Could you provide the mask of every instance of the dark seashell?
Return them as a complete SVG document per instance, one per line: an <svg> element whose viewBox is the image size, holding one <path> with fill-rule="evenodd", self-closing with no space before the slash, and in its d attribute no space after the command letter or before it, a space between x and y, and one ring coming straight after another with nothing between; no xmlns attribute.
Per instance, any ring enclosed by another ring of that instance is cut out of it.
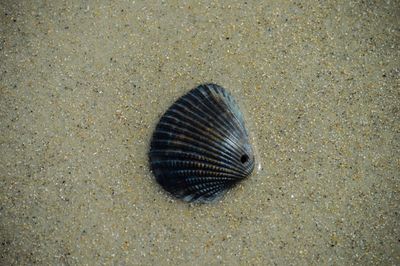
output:
<svg viewBox="0 0 400 266"><path fill-rule="evenodd" d="M157 125L152 137L149 155L150 165L158 183L166 190L178 198L192 202L210 202L216 200L227 190L251 174L254 168L254 155L244 123L242 115L233 97L223 88L215 84L205 84L197 87L178 99L164 114Z"/></svg>

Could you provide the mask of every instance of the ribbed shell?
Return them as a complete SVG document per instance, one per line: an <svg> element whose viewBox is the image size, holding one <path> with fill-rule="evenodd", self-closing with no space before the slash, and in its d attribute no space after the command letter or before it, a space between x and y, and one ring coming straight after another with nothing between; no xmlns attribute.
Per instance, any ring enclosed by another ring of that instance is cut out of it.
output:
<svg viewBox="0 0 400 266"><path fill-rule="evenodd" d="M157 125L152 137L149 155L150 165L158 183L166 190L178 198L192 202L211 202L218 198L228 189L251 174L254 167L254 157L241 112L232 96L223 88L215 84L205 84L197 87L178 99L164 114Z"/></svg>

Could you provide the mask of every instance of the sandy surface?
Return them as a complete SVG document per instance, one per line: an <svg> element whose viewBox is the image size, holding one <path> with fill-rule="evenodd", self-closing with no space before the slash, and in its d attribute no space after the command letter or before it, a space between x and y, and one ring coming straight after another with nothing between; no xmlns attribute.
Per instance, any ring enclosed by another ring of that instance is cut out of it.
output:
<svg viewBox="0 0 400 266"><path fill-rule="evenodd" d="M400 118L399 74L400 6L398 1L252 1L205 3L194 1L104 1L7 1L0 2L0 265L7 265L86 265L161 265L262 265L299 265L400 264L399 180ZM262 168L216 203L207 205L189 204L172 199L156 184L148 168L147 153L150 137L158 119L174 100L198 84L213 81L230 90L236 97L244 110Z"/></svg>

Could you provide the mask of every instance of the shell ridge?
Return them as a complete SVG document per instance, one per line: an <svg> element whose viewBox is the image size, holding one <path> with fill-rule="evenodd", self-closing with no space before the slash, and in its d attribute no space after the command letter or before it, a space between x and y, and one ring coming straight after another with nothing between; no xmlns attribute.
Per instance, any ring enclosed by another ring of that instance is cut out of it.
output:
<svg viewBox="0 0 400 266"><path fill-rule="evenodd" d="M189 150L187 149L183 149L184 147L189 148L187 147L191 148L190 151L194 152L198 151L197 152L203 155L213 156L211 157L215 159L219 160L223 158L227 160L228 162L230 161L235 163L235 165L240 167L239 161L235 159L232 159L228 157L226 157L222 154L217 151L206 149L210 147L204 147L204 144L200 143L197 143L201 145L201 147L193 145L194 144L189 141L183 140L184 139L178 140L162 139L158 139L153 142L157 143L161 143L167 146L170 144L174 144L181 148L179 151L185 152Z"/></svg>
<svg viewBox="0 0 400 266"><path fill-rule="evenodd" d="M193 197L194 199L198 199L205 195L211 191L216 190L222 190L220 189L224 187L224 185L218 184L208 186L206 185L202 186L198 184L194 185L189 185L185 190L185 194L189 193L194 196ZM212 195L211 193L210 195Z"/></svg>
<svg viewBox="0 0 400 266"><path fill-rule="evenodd" d="M218 122L216 123L212 123L211 125L215 126L215 130L219 130L217 131L222 135L231 134L232 130L232 128L230 128L220 127L220 124L218 120L216 121L216 119L217 115L215 113L211 114L208 113L209 110L204 110L199 106L206 107L208 106L205 106L200 103L196 104L197 103L192 102L190 98L186 98L184 99L180 99L190 105L193 108L205 115L208 119L209 120L203 120L205 119L198 115L195 115L198 117L207 124L210 124L211 120L212 121ZM238 135L232 135L235 137L236 141L240 141L240 136ZM232 141L232 143L237 143L234 141ZM196 102L199 99L195 99ZM192 111L185 109L190 112Z"/></svg>
<svg viewBox="0 0 400 266"><path fill-rule="evenodd" d="M177 134L191 134L198 138L198 141L202 141L205 142L209 141L207 138L197 132L196 133L196 129L194 129L190 131L187 129L180 127L180 128L173 124L171 124L167 122L160 122L160 125L164 125L169 128L167 129L172 129ZM235 153L238 157L239 156L241 155L234 150L228 145L224 145L224 144L221 140L217 139L212 139L212 144L213 144L225 150L225 152ZM162 130L158 129L156 130L159 132ZM236 159L234 157L230 156L232 159Z"/></svg>
<svg viewBox="0 0 400 266"><path fill-rule="evenodd" d="M236 176L236 179L240 178L244 178L247 174L243 170L233 169L228 168L228 165L223 165L210 163L206 161L197 160L192 158L192 162L200 165L201 166L214 171L218 171L232 175L232 176ZM160 168L166 167L171 165L175 166L186 167L180 170L198 170L198 167L195 167L192 165L185 164L186 160L181 158L168 158L162 157L154 160L154 164L156 164L160 166ZM173 173L177 170L171 170L169 172Z"/></svg>
<svg viewBox="0 0 400 266"><path fill-rule="evenodd" d="M199 191L194 191L193 193L186 196L181 199L199 203L212 202L213 202L220 198L223 194L231 185L227 186L218 185L220 186L214 186L208 190L206 191L203 190Z"/></svg>
<svg viewBox="0 0 400 266"><path fill-rule="evenodd" d="M246 139L245 137L245 133L239 128L230 126L228 123L227 125L223 119L221 121L221 112L219 113L214 112L214 116L210 119L213 119L217 121L218 126L222 126L220 127L224 129L226 135L226 139L229 140L230 144L238 150L242 154L246 152L241 145L242 141ZM204 106L204 103L200 103L203 104Z"/></svg>
<svg viewBox="0 0 400 266"><path fill-rule="evenodd" d="M185 169L190 170L188 169L196 170L200 168L201 167L205 168L207 170L222 171L226 173L230 173L235 174L238 176L241 174L228 168L218 166L208 163L201 162L197 161L192 161L188 162L188 161L183 159L167 158L159 158L154 160L154 165L156 165L160 168L167 167L185 167L181 169ZM172 172L175 170L172 170L168 172ZM240 173L243 174L245 173Z"/></svg>
<svg viewBox="0 0 400 266"><path fill-rule="evenodd" d="M215 84L211 84L211 86L216 93L220 97L224 99L224 103L228 106L229 106L228 110L231 114L233 118L235 118L238 127L241 127L243 131L247 133L244 122L243 116L239 110L239 106L238 104L231 94L224 89L220 86ZM218 101L215 102L218 104ZM221 108L225 108L223 107L221 106Z"/></svg>
<svg viewBox="0 0 400 266"><path fill-rule="evenodd" d="M225 127L227 126L225 122L220 120L220 111L215 109L215 108L214 104L210 104L206 105L206 102L210 103L207 98L208 97L201 92L203 91L193 91L192 93L188 94L188 97L182 99L182 101L186 101L187 102L195 108L196 108L205 115L206 115L209 120L215 122L214 124L221 127L221 130L224 130L225 133L235 131L236 128L229 127ZM240 141L240 135L239 135L234 134L238 141L239 139Z"/></svg>
<svg viewBox="0 0 400 266"><path fill-rule="evenodd" d="M206 190L211 190L213 187L218 186L225 185L225 183L228 183L232 181L209 181L201 179L197 180L192 180L188 182L190 184L189 188L193 187L197 189Z"/></svg>
<svg viewBox="0 0 400 266"><path fill-rule="evenodd" d="M235 174L242 177L245 176L245 173L240 173L243 175L239 175L237 171L236 172L224 167L220 167L210 164L208 164L200 162L188 162L185 160L176 159L172 159L172 160L168 158L169 159L159 159L154 161L154 163L162 168L162 166L170 166L177 167L179 166L188 167L184 169L191 169L195 170L199 168L199 166L200 166L207 169L214 170L224 171L226 173L230 173ZM192 164L195 163L198 165L197 167ZM170 171L168 172L174 172L172 171L174 170Z"/></svg>
<svg viewBox="0 0 400 266"><path fill-rule="evenodd" d="M230 180L237 179L234 174L228 173L223 173L215 171L206 170L190 169L181 169L179 170L171 171L171 174L185 175L187 176L199 178L204 178L208 180Z"/></svg>
<svg viewBox="0 0 400 266"><path fill-rule="evenodd" d="M174 144L181 152L189 151L196 152L204 156L205 155L211 156L213 158L218 160L220 157L218 153L214 153L213 151L208 150L203 147L200 147L196 146L189 142L182 140L159 139L158 139L154 141L156 143L163 144L168 147L170 144Z"/></svg>
<svg viewBox="0 0 400 266"><path fill-rule="evenodd" d="M195 193L196 197L199 198L199 197L207 195L210 192L214 190L220 190L224 188L226 186L219 184L214 184L216 185L203 186L197 185L191 186L190 190Z"/></svg>
<svg viewBox="0 0 400 266"><path fill-rule="evenodd" d="M239 128L243 131L242 133L246 132L245 128L243 125L243 120L239 120L235 115L238 109L238 104L232 98L230 94L220 87L218 85L212 84L212 86L208 85L208 90L204 90L200 91L205 97L205 99L209 102L211 106L214 106L218 108L216 110L218 114L223 114L222 118L225 123L229 123L232 128ZM233 121L232 121L228 118L233 118Z"/></svg>
<svg viewBox="0 0 400 266"><path fill-rule="evenodd" d="M237 166L241 166L238 159L242 155L234 151L232 151L227 145L223 145L223 142L215 141L214 140L211 144L202 139L199 139L191 137L181 137L179 140L187 142L194 144L198 144L198 145L208 149L208 148L212 150L221 156L227 159L233 160ZM170 141L176 140L169 137L169 133L165 130L158 129L155 133L155 136L161 138L159 139L168 140L172 140ZM211 146L215 145L219 147L221 149L216 149L218 148Z"/></svg>
<svg viewBox="0 0 400 266"><path fill-rule="evenodd" d="M215 125L217 126L216 129L222 128L220 129L224 130L224 132L218 131L222 133L220 134L224 134L226 135L224 140L227 141L229 141L231 145L242 152L245 152L241 146L240 148L239 142L240 144L242 140L242 136L236 135L237 134L232 134L232 132L235 132L235 129L230 129L230 130L224 127L218 127L222 124L218 123ZM211 120L215 120L218 115L219 114L213 113L214 116L207 115ZM231 137L234 137L235 139L236 140L232 140ZM195 104L191 102L192 105L195 106ZM190 101L189 99L185 99L185 100ZM200 103L201 105L204 103Z"/></svg>
<svg viewBox="0 0 400 266"><path fill-rule="evenodd" d="M197 193L195 197L197 202L202 202L206 200L208 201L209 200L213 201L220 197L222 194L222 192L226 191L227 188L229 188L229 186L224 186L220 185L218 186L214 186L211 188L205 191L201 191L198 193Z"/></svg>
<svg viewBox="0 0 400 266"><path fill-rule="evenodd" d="M222 132L218 131L214 131L210 130L213 128L208 127L196 120L191 119L189 116L176 110L174 110L170 112L172 112L180 116L181 118L181 123L187 125L189 128L190 126L190 122L191 122L204 130L203 132L195 129L193 130L197 131L200 135L204 135L205 132L209 133L210 132L214 132L214 134L213 135L217 137L221 140L222 144L225 141L226 137ZM236 152L235 150L231 149L231 152ZM234 140L229 140L233 143L236 143L232 141Z"/></svg>
<svg viewBox="0 0 400 266"><path fill-rule="evenodd" d="M191 97L192 98L198 103L198 105L202 107L204 113L208 116L211 121L215 121L217 126L220 126L222 130L223 129L225 133L229 132L233 132L237 133L235 129L237 128L233 127L232 127L223 120L219 119L221 118L221 111L217 109L215 109L215 104L209 101L209 96L204 94L202 90L199 91L194 92L191 94L187 96L191 96L187 98L188 101ZM236 139L240 141L240 134L235 134ZM209 103L207 106L205 102Z"/></svg>
<svg viewBox="0 0 400 266"><path fill-rule="evenodd" d="M221 141L221 143L227 142L228 141L232 146L237 147L237 149L241 151L241 153L239 153L234 149L232 148L231 150L228 145L225 146L229 149L230 149L230 151L240 157L243 152L245 152L242 148L238 146L238 141L234 142L234 141L230 139L225 139L227 138L223 136L221 132L209 131L207 132L213 132L215 137L218 137ZM199 131L190 126L190 123L181 118L180 123L198 132ZM194 120L190 120L193 122L197 125L202 128L204 128L205 131L208 129L203 127L205 126L204 125ZM166 117L170 118L169 114L166 114ZM184 116L183 115L182 113L178 113L176 114ZM199 134L203 133L205 133L200 131ZM217 134L220 133L220 135Z"/></svg>
<svg viewBox="0 0 400 266"><path fill-rule="evenodd" d="M196 179L192 179L194 180L190 180L190 187L196 186L196 188L202 188L205 190L210 190L213 188L211 187L220 186L224 186L231 183L235 183L234 181L230 180L210 180Z"/></svg>
<svg viewBox="0 0 400 266"><path fill-rule="evenodd" d="M203 95L205 100L209 102L211 107L212 106L216 108L214 110L219 114L224 114L231 115L234 113L229 110L231 109L237 110L237 105L235 101L231 101L227 98L228 93L224 93L224 91L217 86L217 88L213 83L213 86L208 85L205 90L199 90L199 92ZM232 128L238 127L242 129L241 125L236 125L227 119L224 119L224 122L230 124Z"/></svg>
<svg viewBox="0 0 400 266"><path fill-rule="evenodd" d="M238 104L233 99L230 94L217 85L211 84L215 86L211 87L208 87L208 92L204 91L206 90L201 91L211 106L219 107L217 111L219 111L220 116L224 122L229 124L232 128L240 128L243 135L247 135L247 133L244 125L243 118L239 119L236 115L238 108ZM222 101L217 100L221 99ZM212 88L212 92L211 89Z"/></svg>
<svg viewBox="0 0 400 266"><path fill-rule="evenodd" d="M247 131L245 125L244 119L242 114L239 110L239 106L231 94L218 85L212 84L218 88L214 88L219 97L223 98L223 103L227 106L223 106L221 101L217 101L216 96L212 97L216 105L220 106L221 110L227 110L229 114L229 118L232 118L232 122L227 118L226 117L227 121L230 121L232 125L242 129L242 133L247 137L248 136Z"/></svg>
<svg viewBox="0 0 400 266"><path fill-rule="evenodd" d="M151 155L157 155L157 151L159 153L158 154L163 153L166 155L162 157L164 158L173 159L171 158L178 159L189 159L189 158L196 161L196 162L203 163L211 163L217 166L229 169L229 162L227 161L222 161L224 162L217 160L208 158L202 155L198 155L197 153L191 152L183 152L179 150L153 150ZM245 174L242 169L235 167L234 170L243 174ZM180 158L183 157L185 158Z"/></svg>
<svg viewBox="0 0 400 266"><path fill-rule="evenodd" d="M199 118L204 123L200 123L200 121L195 120L189 117L183 113L175 109L171 109L168 114L166 114L167 117L171 117L171 115L179 115L181 119L184 118L186 123L186 124L190 124L190 122L191 122L202 128L205 131L201 133L205 134L203 133L206 132L213 132L215 136L218 136L221 140L224 139L224 135L228 133L220 131L217 127L209 127L212 126L216 126L212 124L211 124L203 119Z"/></svg>

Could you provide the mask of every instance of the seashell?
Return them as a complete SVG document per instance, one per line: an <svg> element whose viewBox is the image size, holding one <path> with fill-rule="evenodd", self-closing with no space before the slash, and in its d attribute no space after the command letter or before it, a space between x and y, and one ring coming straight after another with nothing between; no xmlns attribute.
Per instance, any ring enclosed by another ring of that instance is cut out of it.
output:
<svg viewBox="0 0 400 266"><path fill-rule="evenodd" d="M254 168L254 156L242 115L237 104L231 95L223 88L215 84L204 84L195 88L177 100L166 112L161 118L156 127L151 140L149 156L150 165L157 182L167 191L176 197L189 202L211 202L221 197L224 192L251 174Z"/></svg>

